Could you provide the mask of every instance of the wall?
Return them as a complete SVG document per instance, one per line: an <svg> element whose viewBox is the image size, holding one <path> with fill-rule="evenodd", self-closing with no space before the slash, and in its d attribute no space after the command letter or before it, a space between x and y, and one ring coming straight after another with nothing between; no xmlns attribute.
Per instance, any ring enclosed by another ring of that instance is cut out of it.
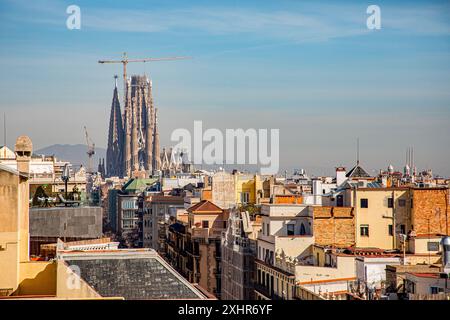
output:
<svg viewBox="0 0 450 320"><path fill-rule="evenodd" d="M0 289L9 289L16 290L19 282L19 236L18 223L19 216L18 212L19 208L18 204L19 198L19 176L13 173L0 168L0 227L0 271Z"/></svg>
<svg viewBox="0 0 450 320"><path fill-rule="evenodd" d="M356 246L363 248L371 248L393 249L397 247L395 235L389 235L389 225L394 225L394 218L400 209L395 205L403 194L408 189L403 190L391 189L383 189L356 189L353 199L353 204L355 208L356 224ZM360 229L362 225L369 225L369 236L363 236ZM368 208L361 208L361 199L368 199ZM394 198L394 208L388 208L388 198ZM395 230L397 234L400 230Z"/></svg>
<svg viewBox="0 0 450 320"><path fill-rule="evenodd" d="M100 298L101 296L83 280L70 269L62 259L57 262L57 279L56 294L57 298L68 299L93 298ZM70 286L67 284L74 284L76 281L79 285L79 287L74 286Z"/></svg>
<svg viewBox="0 0 450 320"><path fill-rule="evenodd" d="M409 240L409 249L411 253L418 254L433 254L431 255L437 254L441 249L442 248L440 244L441 240L442 237L438 237L430 235L429 237L416 237ZM437 250L429 251L428 250L428 244L429 242L436 243L438 243Z"/></svg>
<svg viewBox="0 0 450 320"><path fill-rule="evenodd" d="M20 282L19 287L15 295L56 295L56 278L57 262L31 261L29 262L24 262L20 263Z"/></svg>
<svg viewBox="0 0 450 320"><path fill-rule="evenodd" d="M218 172L213 175L212 180L212 202L221 208L226 209L231 208L236 205L235 180L234 176L232 174L224 172Z"/></svg>
<svg viewBox="0 0 450 320"><path fill-rule="evenodd" d="M369 287L379 287L382 282L386 280L386 265L398 265L401 263L400 258L377 258L375 257L371 258L358 257L356 260L356 275L360 281L366 281Z"/></svg>
<svg viewBox="0 0 450 320"><path fill-rule="evenodd" d="M355 243L355 221L353 208L347 207L312 207L314 219L313 226L313 233L315 237L317 245L344 247L353 246Z"/></svg>
<svg viewBox="0 0 450 320"><path fill-rule="evenodd" d="M102 207L53 207L51 208L36 208L30 210L30 232L32 237L71 237L84 238L88 239L97 238L102 236Z"/></svg>
<svg viewBox="0 0 450 320"><path fill-rule="evenodd" d="M301 282L299 283L305 282L326 280L339 279L353 278L356 276L355 257L353 256L338 256L337 261L336 268L325 267L311 266L301 266L303 265L296 266L295 273L296 281Z"/></svg>
<svg viewBox="0 0 450 320"><path fill-rule="evenodd" d="M311 248L315 241L313 236L299 236L295 237L289 236L284 237L275 237L275 252L278 250L283 250L284 254L290 257L295 258L299 260L306 259L312 255Z"/></svg>
<svg viewBox="0 0 450 320"><path fill-rule="evenodd" d="M437 234L435 233L444 234L449 234L450 228L450 222L449 193L449 189L439 189L436 188L432 189L413 189L412 192L413 203L412 214L412 223L417 234Z"/></svg>

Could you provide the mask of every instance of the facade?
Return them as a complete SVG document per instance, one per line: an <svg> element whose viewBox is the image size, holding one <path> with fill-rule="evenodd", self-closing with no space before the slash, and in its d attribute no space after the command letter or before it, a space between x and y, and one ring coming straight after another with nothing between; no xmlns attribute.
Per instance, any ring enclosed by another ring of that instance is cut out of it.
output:
<svg viewBox="0 0 450 320"><path fill-rule="evenodd" d="M365 284L367 291L374 292L386 288L386 265L400 265L402 261L401 257L397 255L361 255L356 257L356 275L359 281Z"/></svg>
<svg viewBox="0 0 450 320"><path fill-rule="evenodd" d="M117 87L117 78L113 94L110 118L106 164L108 176L125 176L130 177L137 172L145 171L147 176L161 169L161 163L159 141L159 135L157 125L157 112L153 102L152 91L152 82L145 76L135 76L128 79L126 85L126 92L124 112L122 116L120 108L120 104Z"/></svg>
<svg viewBox="0 0 450 320"><path fill-rule="evenodd" d="M142 214L142 221L140 230L142 246L148 248L152 248L161 254L165 254L166 244L165 244L168 232L168 228L172 220L175 220L177 209L184 208L184 198L180 196L163 195L156 193L149 193L145 192L139 199L140 217Z"/></svg>
<svg viewBox="0 0 450 320"><path fill-rule="evenodd" d="M29 195L29 191L28 178L30 169L29 165L33 148L31 140L26 136L21 136L16 141L15 148L15 152L17 163L17 170L11 168L0 163L0 201L1 205L0 212L0 268L2 271L0 274L0 295L9 295L19 290L20 283L26 278L29 259L29 211L28 207Z"/></svg>
<svg viewBox="0 0 450 320"><path fill-rule="evenodd" d="M187 266L188 276L191 282L197 283L209 292L220 298L221 290L221 236L223 231L226 230L228 218L228 212L207 200L203 200L198 203L187 210L188 214L187 239L187 245L189 258Z"/></svg>
<svg viewBox="0 0 450 320"><path fill-rule="evenodd" d="M326 202L335 207L353 207L355 220L355 246L362 248L379 248L388 250L397 249L403 250L403 243L401 235L407 235L405 246L408 251L408 243L413 237L425 235L447 234L450 226L450 209L448 205L449 199L448 188L439 187L431 188L421 188L404 186L400 187L385 187L374 182L368 183L358 182L357 184L349 183L342 188L326 196Z"/></svg>
<svg viewBox="0 0 450 320"><path fill-rule="evenodd" d="M142 231L141 227L142 219L142 215L140 215L141 208L139 208L139 200L142 194L146 190L158 190L158 180L155 179L130 178L123 186L119 192L111 192L109 196L110 197L111 219L110 224L117 227L111 231L116 234L122 245L129 248L137 248L142 246ZM113 208L117 208L115 212L111 212Z"/></svg>
<svg viewBox="0 0 450 320"><path fill-rule="evenodd" d="M312 255L310 250L314 242L314 238L312 234L312 213L309 207L305 205L285 204L263 204L261 209L262 225L262 231L258 234L257 249L257 257L256 261L257 277L255 294L257 299L293 299L295 295L295 288L296 282L295 267L292 268L286 264L289 256L289 261L306 263L311 262Z"/></svg>
<svg viewBox="0 0 450 320"><path fill-rule="evenodd" d="M257 233L250 218L248 212L241 212L237 210L232 210L229 217L227 229L222 236L222 258L221 256L222 270L221 279L222 285L221 290L221 299L226 300L254 300L254 283L256 279L255 272L256 269L254 261L256 254L256 240L254 237Z"/></svg>
<svg viewBox="0 0 450 320"><path fill-rule="evenodd" d="M30 251L31 255L39 256L41 245L47 244L56 243L58 238L60 238L65 241L75 241L102 238L103 209L100 207L82 207L61 207L39 208L31 208L29 212Z"/></svg>
<svg viewBox="0 0 450 320"><path fill-rule="evenodd" d="M187 222L178 221L169 226L166 248L167 253L166 258L174 267L192 283L196 283L210 293L220 298L221 294L221 238L222 232L226 230L229 212L222 209L208 200L202 200L187 209Z"/></svg>
<svg viewBox="0 0 450 320"><path fill-rule="evenodd" d="M445 278L438 273L418 273L412 272L410 273L406 273L405 282L404 281L405 289L406 293L409 300L446 300L450 299L450 290L448 286L448 278Z"/></svg>
<svg viewBox="0 0 450 320"><path fill-rule="evenodd" d="M268 186L268 190L265 190L264 186L265 182L270 180L263 179L259 174L245 174L235 171L232 173L228 173L224 171L219 171L212 176L212 184L211 192L212 202L226 209L232 208L237 205L239 206L252 205L258 205L264 202L268 202L273 187Z"/></svg>

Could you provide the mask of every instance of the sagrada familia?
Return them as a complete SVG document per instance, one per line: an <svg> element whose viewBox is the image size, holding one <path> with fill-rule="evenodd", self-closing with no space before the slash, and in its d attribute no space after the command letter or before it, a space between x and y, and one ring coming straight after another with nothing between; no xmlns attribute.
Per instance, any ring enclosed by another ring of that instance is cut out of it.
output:
<svg viewBox="0 0 450 320"><path fill-rule="evenodd" d="M160 152L160 146L158 129L157 110L154 106L152 94L152 82L145 76L134 75L127 79L125 86L125 106L123 115L121 110L116 78L111 108L109 127L108 143L106 159L106 176L130 177L145 173L146 177L156 175L168 175L174 173L187 172L191 170L190 166L186 160L186 153L171 150Z"/></svg>

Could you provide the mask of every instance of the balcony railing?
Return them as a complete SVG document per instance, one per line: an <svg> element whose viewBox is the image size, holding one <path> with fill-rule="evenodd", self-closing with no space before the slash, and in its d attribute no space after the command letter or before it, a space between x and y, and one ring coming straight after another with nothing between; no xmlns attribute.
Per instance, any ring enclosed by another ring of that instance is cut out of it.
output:
<svg viewBox="0 0 450 320"><path fill-rule="evenodd" d="M283 297L282 297L278 295L274 292L270 292L270 290L266 287L260 284L255 283L257 284L254 285L255 291L257 291L259 293L272 300L283 300Z"/></svg>

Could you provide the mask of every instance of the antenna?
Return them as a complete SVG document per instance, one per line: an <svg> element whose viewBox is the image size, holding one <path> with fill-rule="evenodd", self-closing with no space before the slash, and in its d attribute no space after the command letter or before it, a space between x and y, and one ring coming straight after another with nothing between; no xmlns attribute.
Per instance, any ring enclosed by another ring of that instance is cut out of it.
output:
<svg viewBox="0 0 450 320"><path fill-rule="evenodd" d="M357 165L359 165L359 136L357 139Z"/></svg>

